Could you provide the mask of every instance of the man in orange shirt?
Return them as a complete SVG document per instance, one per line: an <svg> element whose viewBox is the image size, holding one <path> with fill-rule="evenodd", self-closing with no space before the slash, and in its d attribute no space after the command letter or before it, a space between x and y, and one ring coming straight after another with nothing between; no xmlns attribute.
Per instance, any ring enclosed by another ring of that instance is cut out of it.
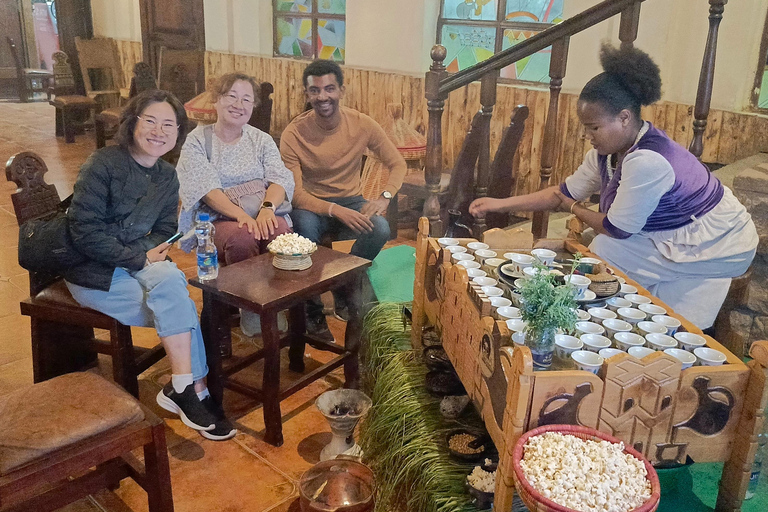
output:
<svg viewBox="0 0 768 512"><path fill-rule="evenodd" d="M406 163L378 123L363 113L338 105L344 94L343 73L338 64L332 61L316 60L305 69L303 76L306 97L312 108L293 119L281 136L280 151L286 166L293 172L296 186L293 199L294 210L291 214L296 232L317 243L327 233L331 233L334 239L356 239L350 254L373 260L391 235L388 224L384 216L390 201L399 189L406 172ZM361 181L362 155L367 148L390 170L389 180L381 196L369 202L363 198ZM325 319L316 302L308 305L308 328L315 333L324 329ZM336 310L343 316L340 297L336 296Z"/></svg>

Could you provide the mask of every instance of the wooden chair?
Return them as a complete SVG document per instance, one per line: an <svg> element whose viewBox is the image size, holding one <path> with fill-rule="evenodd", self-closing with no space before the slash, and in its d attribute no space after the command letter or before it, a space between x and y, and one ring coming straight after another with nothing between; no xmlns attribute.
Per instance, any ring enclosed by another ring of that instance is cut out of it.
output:
<svg viewBox="0 0 768 512"><path fill-rule="evenodd" d="M115 489L125 477L131 477L147 492L149 512L173 512L173 502L169 464L163 421L132 397L98 375L85 372L65 375L0 396L0 414L3 418L3 427L0 431L0 512L34 511L39 512L53 511L105 488ZM142 448L144 461L139 461L130 451Z"/></svg>
<svg viewBox="0 0 768 512"><path fill-rule="evenodd" d="M9 46L11 54L15 64L17 75L17 87L19 98L21 102L29 102L35 92L46 92L49 101L52 97L48 90L50 81L53 77L53 73L42 69L26 68L14 40L10 37L5 37Z"/></svg>
<svg viewBox="0 0 768 512"><path fill-rule="evenodd" d="M96 148L103 148L106 144L106 140L114 135L117 129L124 107L118 106L103 110L95 116ZM129 99L146 90L157 89L157 82L148 63L140 62L135 64L133 71L134 75L131 80L129 91Z"/></svg>
<svg viewBox="0 0 768 512"><path fill-rule="evenodd" d="M91 309L79 305L70 294L63 280L55 275L30 272L30 297L20 303L21 313L31 318L31 336L34 382L40 382L62 374L78 370L84 366L95 362L97 353L111 354L114 380L134 396L138 397L138 375L166 355L161 344L151 349L133 346L130 327L122 324L113 318ZM11 197L18 224L22 224L30 219L43 218L57 211L60 201L56 187L45 183L44 178L47 168L40 156L30 152L21 152L12 157L6 165L6 180L16 183L18 189ZM104 329L109 331L109 341L94 339L94 329Z"/></svg>
<svg viewBox="0 0 768 512"><path fill-rule="evenodd" d="M259 98L259 106L254 109L250 118L248 124L268 134L270 133L273 102L271 96L274 91L274 86L269 82L261 82L259 89L256 93Z"/></svg>
<svg viewBox="0 0 768 512"><path fill-rule="evenodd" d="M56 136L64 136L66 144L75 142L76 122L90 117L91 112L95 112L98 105L95 100L86 96L76 94L74 80L68 57L63 51L53 53L54 65L54 84L52 88L53 99L48 102L56 108Z"/></svg>
<svg viewBox="0 0 768 512"><path fill-rule="evenodd" d="M113 39L100 37L91 39L83 39L75 36L75 41L80 67L87 96L95 100L101 105L102 109L119 105L121 94L121 90L124 86L123 79L123 73L117 45Z"/></svg>
<svg viewBox="0 0 768 512"><path fill-rule="evenodd" d="M173 50L161 46L159 57L158 72L158 88L174 93L183 104L187 102L205 90L205 69L204 64L205 52L197 50Z"/></svg>

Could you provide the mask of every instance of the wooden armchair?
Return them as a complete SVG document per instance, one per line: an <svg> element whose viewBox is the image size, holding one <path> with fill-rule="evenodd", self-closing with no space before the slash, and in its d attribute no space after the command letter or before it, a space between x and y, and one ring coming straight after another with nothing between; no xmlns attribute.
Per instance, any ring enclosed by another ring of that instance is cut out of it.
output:
<svg viewBox="0 0 768 512"><path fill-rule="evenodd" d="M123 73L117 45L113 39L100 37L91 39L83 39L76 36L75 41L80 67L87 96L95 100L104 108L118 106L121 98L121 90L124 86L123 79Z"/></svg>
<svg viewBox="0 0 768 512"><path fill-rule="evenodd" d="M11 54L15 64L17 75L17 87L19 98L21 102L29 102L35 92L46 92L49 101L52 98L49 89L50 81L53 77L53 73L47 70L30 68L25 67L22 59L14 40L10 37L5 37L9 46Z"/></svg>
<svg viewBox="0 0 768 512"><path fill-rule="evenodd" d="M173 50L161 46L159 57L158 72L158 88L169 91L176 95L183 104L187 102L205 90L205 52L197 50Z"/></svg>
<svg viewBox="0 0 768 512"><path fill-rule="evenodd" d="M138 375L166 355L161 344L151 349L133 346L130 327L122 324L113 318L91 309L79 305L70 294L63 280L55 275L30 272L30 297L20 303L21 313L31 318L31 336L34 382L40 382L62 374L81 369L86 365L94 363L98 352L112 356L113 376L115 381L133 395L138 397ZM19 187L11 196L14 210L19 226L30 219L43 218L57 211L60 201L56 187L45 183L44 178L47 168L40 156L30 152L22 152L13 156L6 165L6 177ZM109 341L94 339L94 329L104 329L109 331Z"/></svg>
<svg viewBox="0 0 768 512"><path fill-rule="evenodd" d="M74 80L68 57L63 51L53 53L54 65L54 83L52 88L53 98L49 102L56 110L56 136L64 136L67 143L75 142L76 121L82 122L85 118L90 118L90 113L95 111L98 105L95 100L86 96L76 94Z"/></svg>
<svg viewBox="0 0 768 512"><path fill-rule="evenodd" d="M103 148L106 144L106 140L114 135L117 129L124 107L118 106L103 110L95 116L96 148ZM157 89L157 82L148 63L140 62L135 64L133 71L134 75L131 80L129 91L129 99L146 90Z"/></svg>

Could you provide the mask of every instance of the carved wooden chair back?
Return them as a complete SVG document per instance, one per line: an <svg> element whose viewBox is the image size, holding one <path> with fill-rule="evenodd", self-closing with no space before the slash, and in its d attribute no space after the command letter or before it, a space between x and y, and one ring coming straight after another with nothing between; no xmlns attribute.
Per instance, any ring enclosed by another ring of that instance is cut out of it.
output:
<svg viewBox="0 0 768 512"><path fill-rule="evenodd" d="M138 94L146 90L157 89L157 81L152 70L150 65L144 62L139 62L134 65L129 94L129 98L132 98Z"/></svg>
<svg viewBox="0 0 768 512"><path fill-rule="evenodd" d="M192 99L205 89L204 64L205 52L197 50L173 50L161 46L158 67L158 88L173 92L183 104Z"/></svg>
<svg viewBox="0 0 768 512"><path fill-rule="evenodd" d="M120 63L119 53L116 42L110 38L103 38L83 39L76 36L75 41L82 75L87 95L93 98L103 96L112 97L116 105L120 97L120 89L124 87L122 67Z"/></svg>
<svg viewBox="0 0 768 512"><path fill-rule="evenodd" d="M54 96L72 95L76 94L75 82L69 59L65 52L61 51L57 51L52 55L54 62L53 68L54 78L53 92Z"/></svg>
<svg viewBox="0 0 768 512"><path fill-rule="evenodd" d="M446 206L450 209L462 209L466 212L466 206L474 199L475 179L475 171L481 147L483 131L480 126L482 121L482 114L479 110L474 116L469 130L465 138L453 168L447 194L449 200Z"/></svg>
<svg viewBox="0 0 768 512"><path fill-rule="evenodd" d="M256 94L259 98L259 105L253 111L248 123L252 126L268 134L271 126L271 118L273 105L273 101L271 95L274 91L274 86L269 82L262 82Z"/></svg>

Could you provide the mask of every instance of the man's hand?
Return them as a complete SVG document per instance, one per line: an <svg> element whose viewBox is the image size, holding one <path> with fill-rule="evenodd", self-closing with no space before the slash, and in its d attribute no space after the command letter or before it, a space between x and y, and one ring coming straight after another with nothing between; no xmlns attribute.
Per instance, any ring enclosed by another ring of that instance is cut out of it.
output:
<svg viewBox="0 0 768 512"><path fill-rule="evenodd" d="M263 239L265 240L275 233L278 225L274 211L270 208L263 207L265 208L261 208L255 220L257 226L256 239Z"/></svg>
<svg viewBox="0 0 768 512"><path fill-rule="evenodd" d="M391 200L383 197L378 198L378 199L366 202L361 209L360 213L370 218L374 215L384 215L387 210Z"/></svg>
<svg viewBox="0 0 768 512"><path fill-rule="evenodd" d="M171 246L172 245L164 242L146 252L146 258L149 263L153 263L163 261L165 260Z"/></svg>
<svg viewBox="0 0 768 512"><path fill-rule="evenodd" d="M369 217L357 211L336 204L332 209L332 216L339 220L357 234L368 233L373 232L373 224Z"/></svg>
<svg viewBox="0 0 768 512"><path fill-rule="evenodd" d="M490 212L499 212L503 210L504 204L502 199L486 197L482 197L474 200L469 207L469 213L475 217L481 217Z"/></svg>

